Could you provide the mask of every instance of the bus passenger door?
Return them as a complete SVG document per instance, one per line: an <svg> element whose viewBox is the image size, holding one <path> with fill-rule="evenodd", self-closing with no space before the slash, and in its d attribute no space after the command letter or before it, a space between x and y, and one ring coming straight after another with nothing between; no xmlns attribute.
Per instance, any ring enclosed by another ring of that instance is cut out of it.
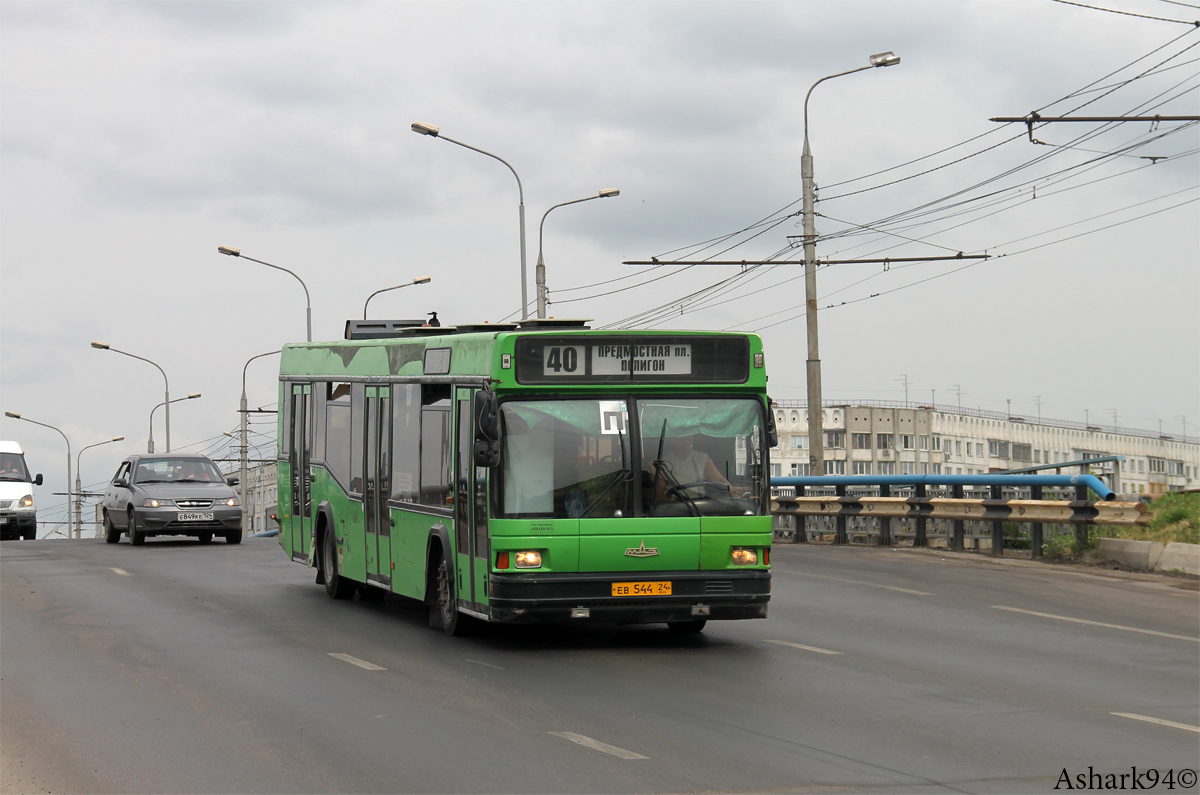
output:
<svg viewBox="0 0 1200 795"><path fill-rule="evenodd" d="M289 458L291 481L290 553L292 558L310 561L312 530L311 481L310 460L312 436L311 397L311 384L293 384L290 409L291 425L289 432L291 436L291 448Z"/></svg>
<svg viewBox="0 0 1200 795"><path fill-rule="evenodd" d="M456 425L457 448L454 497L456 546L458 551L458 598L470 603L473 610L487 612L487 579L489 568L487 529L486 482L487 469L475 467L473 453L475 434L472 410L472 399L475 389L458 388L455 395L457 404Z"/></svg>
<svg viewBox="0 0 1200 795"><path fill-rule="evenodd" d="M391 586L390 550L391 520L387 503L390 489L390 424L389 387L367 387L365 391L364 434L364 460L363 502L366 542L367 580Z"/></svg>

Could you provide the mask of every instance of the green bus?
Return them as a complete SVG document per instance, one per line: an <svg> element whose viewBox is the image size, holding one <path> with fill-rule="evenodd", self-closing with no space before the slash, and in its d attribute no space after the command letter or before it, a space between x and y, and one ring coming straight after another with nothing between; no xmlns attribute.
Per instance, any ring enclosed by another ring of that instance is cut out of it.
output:
<svg viewBox="0 0 1200 795"><path fill-rule="evenodd" d="M430 625L456 635L473 619L501 623L593 621L624 624L665 622L675 632L698 632L708 619L765 618L769 599L771 540L768 451L776 436L768 399L761 338L743 333L590 330L583 321L530 320L520 323L431 328L416 321L348 321L345 341L286 344L281 353L278 450L280 543L291 559L317 569L317 580L334 599L389 591L430 605Z"/></svg>

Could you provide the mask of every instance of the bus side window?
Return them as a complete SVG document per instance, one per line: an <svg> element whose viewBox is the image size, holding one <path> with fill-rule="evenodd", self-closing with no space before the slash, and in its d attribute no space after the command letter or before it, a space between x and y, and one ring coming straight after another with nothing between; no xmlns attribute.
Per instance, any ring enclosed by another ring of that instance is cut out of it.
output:
<svg viewBox="0 0 1200 795"><path fill-rule="evenodd" d="M420 425L421 411L420 386L415 384L393 384L391 390L392 416L392 462L391 499L408 502L418 502L418 491L420 467Z"/></svg>

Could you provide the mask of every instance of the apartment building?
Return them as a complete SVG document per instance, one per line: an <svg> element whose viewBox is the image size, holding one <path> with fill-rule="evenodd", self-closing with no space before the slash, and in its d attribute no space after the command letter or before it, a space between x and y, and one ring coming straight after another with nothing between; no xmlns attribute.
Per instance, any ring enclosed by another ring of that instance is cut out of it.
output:
<svg viewBox="0 0 1200 795"><path fill-rule="evenodd" d="M1134 429L1106 427L951 407L868 401L826 405L823 409L825 475L978 474L1111 456L1124 456L1124 461L1095 464L1093 474L1101 475L1115 492L1127 494L1155 494L1200 487L1200 438L1176 436ZM772 452L772 475L810 475L808 412L805 401L779 401L773 404L780 443Z"/></svg>

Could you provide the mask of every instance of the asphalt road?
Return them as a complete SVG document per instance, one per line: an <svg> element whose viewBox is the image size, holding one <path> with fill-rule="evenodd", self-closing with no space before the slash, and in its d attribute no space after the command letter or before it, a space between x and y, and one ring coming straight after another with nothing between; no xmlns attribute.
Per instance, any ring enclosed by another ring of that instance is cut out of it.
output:
<svg viewBox="0 0 1200 795"><path fill-rule="evenodd" d="M274 539L249 539L239 546L152 539L142 548L91 541L6 542L0 549L0 784L4 792L168 793L283 792L1051 792L1062 776L1157 771L1158 779L1200 766L1200 604L1194 580L1107 578L1060 568L1003 566L949 560L932 553L807 545L775 547L772 616L764 621L712 622L701 636L680 638L659 627L484 628L469 638L450 638L428 627L425 609L401 599L331 601L306 567L288 562Z"/></svg>

